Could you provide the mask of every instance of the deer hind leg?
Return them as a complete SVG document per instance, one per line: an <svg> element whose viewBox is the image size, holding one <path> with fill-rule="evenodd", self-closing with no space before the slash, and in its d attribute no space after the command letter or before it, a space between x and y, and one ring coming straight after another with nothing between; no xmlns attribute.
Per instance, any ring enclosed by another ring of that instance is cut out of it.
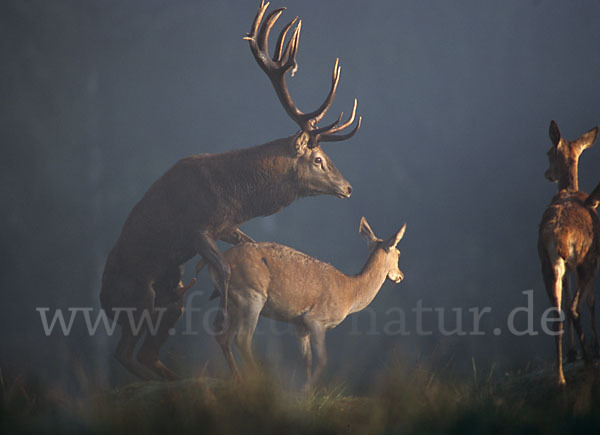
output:
<svg viewBox="0 0 600 435"><path fill-rule="evenodd" d="M141 336L141 334L135 335L128 325L123 325L121 332L121 337L114 354L115 359L132 374L144 380L153 380L157 379L156 375L145 367L141 365L135 360L134 355L135 347Z"/></svg>
<svg viewBox="0 0 600 435"><path fill-rule="evenodd" d="M591 330L592 338L592 342L591 349L593 358L600 358L600 345L598 341L596 325L595 312L595 305L594 284L593 286L594 280L591 280L586 290L587 298L586 298L590 314L591 323L592 331Z"/></svg>
<svg viewBox="0 0 600 435"><path fill-rule="evenodd" d="M176 291L183 273L183 267L174 267L169 269L153 283L154 293L156 296L153 302L153 306L152 313L150 317L156 330L152 332L148 327L146 331L146 336L138 354L138 360L145 366L154 372L161 378L167 380L175 380L179 377L160 360L160 350L170 335L174 334L175 331L174 326L183 313L183 296L178 296Z"/></svg>
<svg viewBox="0 0 600 435"><path fill-rule="evenodd" d="M213 267L216 273L214 284L220 292L222 300L221 305L221 314L219 323L214 324L218 332L225 330L228 320L227 310L229 285L231 274L231 268L221 253L216 245L214 238L210 236L207 232L198 232L195 237L194 244L196 250L203 258L207 263Z"/></svg>
<svg viewBox="0 0 600 435"><path fill-rule="evenodd" d="M134 356L136 344L144 334L145 330L143 323L142 313L151 307L153 293L148 283L131 282L124 282L122 288L125 289L128 295L143 295L135 298L135 303L129 302L125 302L122 308L135 310L128 315L120 317L119 321L121 328L121 337L115 351L114 355L115 359L131 373L144 380L158 379L155 373L149 370L144 366L138 363Z"/></svg>
<svg viewBox="0 0 600 435"><path fill-rule="evenodd" d="M551 303L554 307L560 310L562 306L562 299L563 291L562 287L563 281L566 271L566 265L564 260L559 256L551 260L547 255L542 260L542 271L546 289ZM560 386L566 384L562 365L563 361L562 348L563 322L554 322L555 326L555 340L557 356L557 382Z"/></svg>
<svg viewBox="0 0 600 435"><path fill-rule="evenodd" d="M233 305L231 307L232 319L225 327L225 328L215 334L215 338L221 349L235 379L239 380L241 377L240 371L236 363L232 350L233 339L236 334L239 327L237 308ZM222 312L217 313L217 317L221 316ZM219 322L218 318L215 322Z"/></svg>
<svg viewBox="0 0 600 435"><path fill-rule="evenodd" d="M311 386L312 379L312 353L311 346L310 333L308 329L301 325L298 325L296 329L299 342L301 355L304 363L306 375L306 381L304 387L304 391L309 391Z"/></svg>
<svg viewBox="0 0 600 435"><path fill-rule="evenodd" d="M593 289L593 272L586 266L577 267L577 288L574 296L569 308L569 314L572 319L582 350L584 360L587 364L591 362L591 355L586 345L580 314L581 304L583 300L588 298L588 291Z"/></svg>
<svg viewBox="0 0 600 435"><path fill-rule="evenodd" d="M575 330L574 325L570 317L567 317L566 321L568 346L567 357L567 362L576 362L578 353L575 344ZM563 284L563 303L565 308L564 310L565 314L569 308L571 304L571 299L569 278L569 274L566 272L562 282Z"/></svg>
<svg viewBox="0 0 600 435"><path fill-rule="evenodd" d="M259 367L254 357L252 350L252 340L260 314L266 301L266 296L253 289L248 289L241 292L236 292L235 296L236 300L237 313L239 325L236 337L236 343L241 353L245 366L255 373L258 373Z"/></svg>

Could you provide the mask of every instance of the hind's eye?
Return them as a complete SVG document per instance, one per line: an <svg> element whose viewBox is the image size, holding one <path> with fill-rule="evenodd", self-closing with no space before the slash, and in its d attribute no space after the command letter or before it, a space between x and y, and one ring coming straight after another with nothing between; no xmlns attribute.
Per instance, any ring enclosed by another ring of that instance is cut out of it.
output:
<svg viewBox="0 0 600 435"><path fill-rule="evenodd" d="M316 157L314 161L317 164L321 164L322 162L322 158L320 157Z"/></svg>

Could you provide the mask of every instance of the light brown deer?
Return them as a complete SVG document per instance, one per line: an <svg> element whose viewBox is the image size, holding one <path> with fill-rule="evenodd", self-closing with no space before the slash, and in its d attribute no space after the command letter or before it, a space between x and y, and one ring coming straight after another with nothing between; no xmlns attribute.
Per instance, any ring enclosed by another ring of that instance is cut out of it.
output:
<svg viewBox="0 0 600 435"><path fill-rule="evenodd" d="M234 338L246 365L254 369L258 368L250 347L259 315L295 325L306 370L306 389L313 387L325 367L327 360L325 337L326 332L341 323L348 315L362 310L368 306L378 293L387 278L398 284L405 277L398 267L400 251L395 247L405 234L406 224L390 238L384 241L377 238L364 217L360 220L359 232L369 245L369 257L358 275L346 275L330 265L286 246L275 243L247 243L236 245L223 254L231 267L230 296L230 323L222 333L215 336L234 375L239 378L240 373L232 353L232 342ZM312 361L311 340L314 345L317 359L316 369L312 374ZM218 283L217 270L209 264L210 275L214 283ZM196 268L198 272L205 264L201 261Z"/></svg>
<svg viewBox="0 0 600 435"><path fill-rule="evenodd" d="M239 229L240 224L255 217L271 215L301 197L325 194L343 198L351 196L352 188L321 148L320 143L347 140L360 129L361 117L349 134L336 134L355 123L356 103L348 120L340 124L342 115L333 123L322 127L318 126L332 104L340 78L340 68L336 59L330 91L324 101L316 111L304 113L295 106L286 85L285 74L297 70L296 56L298 51L301 21L297 24L289 41L285 44L286 35L298 19L293 20L280 32L274 55L270 57L268 47L269 33L284 9L278 9L270 13L261 26L268 4L261 3L249 34L245 37L257 62L270 79L285 110L301 129L297 134L262 145L218 154L194 155L180 160L154 183L131 211L113 248L108 255L102 280L101 305L110 317L117 317L123 333L114 355L127 369L146 380L157 376L164 379L174 379L176 375L159 360L159 353L171 329L182 314L182 296L185 289L180 283L184 263L197 254L212 265L217 285L224 296L223 310L226 315L230 267L216 245L217 239L234 244L253 240ZM123 316L118 316L119 308L135 308L136 324L148 313L154 324L159 323L157 333L151 334L149 329L136 332ZM136 358L134 354L136 344L145 331L147 336Z"/></svg>
<svg viewBox="0 0 600 435"><path fill-rule="evenodd" d="M558 191L565 190L576 192L583 199L587 197L584 205L595 209L599 206L593 202L598 188L589 196L578 189L578 162L582 152L594 143L594 128L579 139L583 142L591 141L586 147L576 146L570 143L559 148L554 143L560 143L561 135L558 127L555 121L551 121L549 131L553 144L548 153L549 167L545 174L549 181L557 183ZM600 350L600 345L597 337L595 317L595 295L592 291L587 293L587 300L592 326L592 352L595 357L599 356ZM569 318L567 361L572 362L577 359L577 351L575 345L575 338L574 325ZM571 302L569 274L565 274L563 281L563 294L565 306L569 306Z"/></svg>
<svg viewBox="0 0 600 435"><path fill-rule="evenodd" d="M553 145L548 153L549 167L545 174L550 181L558 182L558 192L545 212L539 227L538 250L546 289L552 305L561 310L563 294L568 307L565 311L575 330L581 345L584 361L589 362L591 357L586 345L580 319L580 305L582 300L587 299L592 313L593 340L596 347L594 304L593 284L599 261L600 251L600 224L594 206L595 201L588 201L588 195L578 190L578 160L582 152L593 144L597 136L598 128L594 128L573 142L562 138L555 122L551 121L549 133ZM563 322L556 322L557 378L558 385L565 385L565 380L562 365L562 342ZM568 272L574 273L576 277L576 290L571 301L568 285Z"/></svg>

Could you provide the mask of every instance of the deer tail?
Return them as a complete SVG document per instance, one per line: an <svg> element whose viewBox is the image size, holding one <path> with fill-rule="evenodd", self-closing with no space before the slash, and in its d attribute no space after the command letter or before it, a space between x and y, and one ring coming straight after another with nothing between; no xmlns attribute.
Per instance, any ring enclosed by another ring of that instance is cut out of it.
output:
<svg viewBox="0 0 600 435"><path fill-rule="evenodd" d="M597 208L600 204L600 182L596 187L591 193L588 197L585 202L585 206L593 208Z"/></svg>

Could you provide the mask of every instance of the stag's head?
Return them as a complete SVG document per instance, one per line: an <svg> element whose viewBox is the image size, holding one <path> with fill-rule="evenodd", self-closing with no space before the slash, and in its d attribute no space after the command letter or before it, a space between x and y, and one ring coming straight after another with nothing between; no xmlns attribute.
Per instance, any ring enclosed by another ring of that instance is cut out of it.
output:
<svg viewBox="0 0 600 435"><path fill-rule="evenodd" d="M293 102L286 84L285 76L290 70L292 78L298 68L296 57L299 45L301 22L297 17L290 21L282 30L277 40L273 56L269 53L268 41L271 30L285 8L277 9L268 14L263 23L263 18L269 5L262 0L250 31L244 39L248 41L252 52L258 64L267 75L272 83L278 97L286 112L300 127L300 132L292 137L289 145L292 156L295 160L296 173L303 186L306 195L330 194L342 198L348 198L352 191L351 185L344 178L321 148L321 142L342 141L351 138L359 129L362 121L359 116L354 128L347 134L336 134L353 124L356 116L357 101L355 99L352 113L346 121L342 123L343 113L331 124L320 127L318 125L329 109L335 96L340 77L341 69L337 58L333 70L331 89L321 106L312 112L305 113L299 110ZM286 36L293 26L294 29L286 45Z"/></svg>
<svg viewBox="0 0 600 435"><path fill-rule="evenodd" d="M596 139L598 132L598 127L593 128L574 141L570 141L563 138L555 121L551 121L549 129L549 136L552 142L552 146L547 153L549 161L549 166L545 173L545 177L550 181L554 182L558 182L562 177L566 177L570 171L576 170L579 158L582 152L593 145Z"/></svg>
<svg viewBox="0 0 600 435"><path fill-rule="evenodd" d="M359 233L368 244L371 255L380 255L383 257L384 267L387 272L387 278L396 283L400 283L404 278L404 274L399 268L398 263L401 252L397 249L397 245L404 235L406 228L406 222L396 233L386 240L379 239L373 232L365 218L362 216L359 227Z"/></svg>

